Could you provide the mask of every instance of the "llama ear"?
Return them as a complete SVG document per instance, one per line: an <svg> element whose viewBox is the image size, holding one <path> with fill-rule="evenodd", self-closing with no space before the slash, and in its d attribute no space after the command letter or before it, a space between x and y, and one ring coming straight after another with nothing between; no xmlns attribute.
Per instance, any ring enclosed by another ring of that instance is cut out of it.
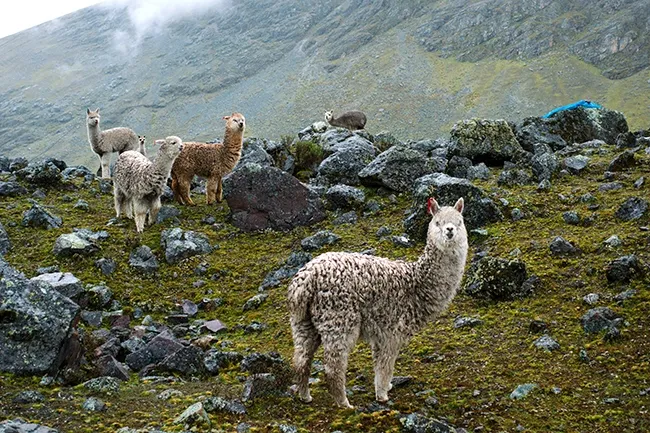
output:
<svg viewBox="0 0 650 433"><path fill-rule="evenodd" d="M458 200L454 206L455 209L460 213L462 213L464 209L464 200L462 197L458 199Z"/></svg>
<svg viewBox="0 0 650 433"><path fill-rule="evenodd" d="M90 110L91 109L87 108L87 114L90 114Z"/></svg>
<svg viewBox="0 0 650 433"><path fill-rule="evenodd" d="M222 119L227 121L228 120L229 120L231 116L223 116L223 117Z"/></svg>
<svg viewBox="0 0 650 433"><path fill-rule="evenodd" d="M100 109L98 108L94 111L98 114L99 114Z"/></svg>
<svg viewBox="0 0 650 433"><path fill-rule="evenodd" d="M432 216L438 211L440 207L436 200L432 197L430 197L427 202L427 212Z"/></svg>

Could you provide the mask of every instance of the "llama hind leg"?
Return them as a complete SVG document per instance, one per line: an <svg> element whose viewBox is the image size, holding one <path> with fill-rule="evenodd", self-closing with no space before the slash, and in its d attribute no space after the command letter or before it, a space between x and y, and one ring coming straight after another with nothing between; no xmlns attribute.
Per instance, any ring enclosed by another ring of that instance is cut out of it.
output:
<svg viewBox="0 0 650 433"><path fill-rule="evenodd" d="M321 342L320 337L313 325L310 321L303 321L296 324L292 323L292 329L294 345L294 354L293 361L296 378L297 392L299 396L304 402L308 403L312 401L309 389L309 380L311 369L311 364L315 353Z"/></svg>
<svg viewBox="0 0 650 433"><path fill-rule="evenodd" d="M216 194L216 199L218 203L221 203L223 199L223 195L222 178L220 177L218 178Z"/></svg>
<svg viewBox="0 0 650 433"><path fill-rule="evenodd" d="M128 217L130 205L130 202L124 194L124 193L117 188L114 188L114 205L116 213L116 217L120 219L123 215Z"/></svg>
<svg viewBox="0 0 650 433"><path fill-rule="evenodd" d="M178 177L178 187L179 195L183 204L193 206L194 204L190 197L190 190L192 179L191 175L189 178L185 177Z"/></svg>
<svg viewBox="0 0 650 433"><path fill-rule="evenodd" d="M157 197L152 200L149 207L148 220L148 224L151 225L156 223L158 213L162 206L161 203L160 197Z"/></svg>
<svg viewBox="0 0 650 433"><path fill-rule="evenodd" d="M349 354L358 337L359 333L358 329L354 332L336 332L334 335L322 336L322 341L324 352L324 362L326 379L330 393L339 407L353 408L347 398L345 386Z"/></svg>
<svg viewBox="0 0 650 433"><path fill-rule="evenodd" d="M388 393L392 387L391 383L394 371L394 367L399 351L399 345L393 342L373 343L372 348L375 376L375 386L376 400L380 402L385 402L389 400Z"/></svg>
<svg viewBox="0 0 650 433"><path fill-rule="evenodd" d="M136 230L138 233L142 233L144 229L147 216L147 212L149 211L149 207L147 202L143 200L134 200L133 205L134 217L136 226Z"/></svg>

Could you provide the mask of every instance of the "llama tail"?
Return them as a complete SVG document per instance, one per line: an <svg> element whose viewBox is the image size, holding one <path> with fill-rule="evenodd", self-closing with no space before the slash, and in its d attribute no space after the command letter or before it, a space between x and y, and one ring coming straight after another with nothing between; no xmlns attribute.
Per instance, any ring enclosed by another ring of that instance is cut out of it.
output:
<svg viewBox="0 0 650 433"><path fill-rule="evenodd" d="M312 293L310 281L311 279L309 274L301 272L299 272L290 283L288 289L288 304L292 323L310 322L311 320L310 308L312 296Z"/></svg>

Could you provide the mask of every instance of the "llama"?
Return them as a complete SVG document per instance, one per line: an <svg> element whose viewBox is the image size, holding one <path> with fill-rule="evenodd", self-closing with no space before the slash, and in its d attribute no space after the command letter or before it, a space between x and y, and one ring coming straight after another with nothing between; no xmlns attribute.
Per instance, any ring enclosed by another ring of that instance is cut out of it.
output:
<svg viewBox="0 0 650 433"><path fill-rule="evenodd" d="M116 152L120 154L126 151L134 150L138 149L139 143L138 137L132 129L124 127L118 127L102 131L100 127L100 117L99 108L94 111L87 108L87 128L88 138L91 148L99 157L101 166L101 174L102 178L110 178L110 159L111 153Z"/></svg>
<svg viewBox="0 0 650 433"><path fill-rule="evenodd" d="M366 116L363 112L359 111L350 111L346 112L335 118L332 111L327 111L325 114L325 118L328 123L332 126L344 127L350 130L357 130L364 129L367 120Z"/></svg>
<svg viewBox="0 0 650 433"><path fill-rule="evenodd" d="M142 135L143 136L138 135L139 147L139 151L142 155L147 156L146 149L146 136Z"/></svg>
<svg viewBox="0 0 650 433"><path fill-rule="evenodd" d="M243 137L245 126L245 117L238 112L222 118L227 121L223 143L212 144L195 142L184 143L184 149L174 163L171 174L172 178L172 188L175 198L179 203L187 205L195 205L190 196L190 186L194 175L207 178L206 195L207 204L222 201L222 177L231 172L240 159L243 142Z"/></svg>
<svg viewBox="0 0 650 433"><path fill-rule="evenodd" d="M325 373L329 390L338 406L352 408L345 394L345 378L349 354L359 337L369 343L373 354L376 399L381 402L387 402L396 359L400 348L416 333L445 310L454 297L459 287L464 270L468 248L467 235L462 216L464 202L461 197L453 207L440 207L434 198L430 198L427 207L432 219L429 224L426 247L422 256L415 262L394 261L384 258L354 253L331 252L320 255L305 265L295 276L288 287L288 302L294 345L294 367L296 375L298 396L305 402L311 401L308 382L312 360L318 347L323 344Z"/></svg>
<svg viewBox="0 0 650 433"><path fill-rule="evenodd" d="M171 168L175 160L181 152L183 144L180 138L175 136L170 136L163 140L157 140L156 144L161 145L153 162L137 151L127 151L120 154L115 164L114 183L114 201L117 218L119 218L124 214L129 218L134 217L138 234L143 231L148 216L148 224L153 224L161 207L161 196L170 174Z"/></svg>

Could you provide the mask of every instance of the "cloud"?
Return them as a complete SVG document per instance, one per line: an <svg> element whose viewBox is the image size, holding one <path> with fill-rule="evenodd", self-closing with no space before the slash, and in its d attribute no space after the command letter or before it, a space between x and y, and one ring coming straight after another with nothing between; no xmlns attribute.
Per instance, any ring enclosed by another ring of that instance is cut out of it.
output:
<svg viewBox="0 0 650 433"><path fill-rule="evenodd" d="M197 15L212 11L224 10L233 0L108 0L101 3L102 7L114 10L125 10L129 19L129 28L116 31L113 38L116 48L124 54L133 53L138 47L143 39L148 35L161 33L168 24Z"/></svg>

